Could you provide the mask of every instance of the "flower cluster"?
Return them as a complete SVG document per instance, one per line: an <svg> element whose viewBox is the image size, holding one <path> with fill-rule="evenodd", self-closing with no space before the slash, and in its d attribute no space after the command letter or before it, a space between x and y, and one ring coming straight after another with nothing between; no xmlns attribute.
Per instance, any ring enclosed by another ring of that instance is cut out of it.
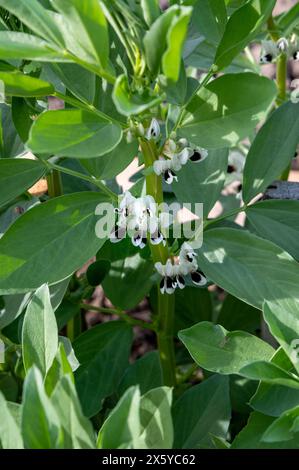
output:
<svg viewBox="0 0 299 470"><path fill-rule="evenodd" d="M148 140L158 140L160 136L160 127L159 122L154 117L151 122L149 127L146 130L141 122L137 122L131 121L129 130L128 130L126 138L128 143L132 142L134 139L134 137L143 137L147 139Z"/></svg>
<svg viewBox="0 0 299 470"><path fill-rule="evenodd" d="M160 261L154 265L157 271L162 277L160 284L160 289L161 293L173 294L176 288L182 289L186 286L185 277L190 274L191 279L194 284L198 286L203 286L207 284L207 280L203 272L198 269L198 264L196 258L196 254L191 245L185 242L182 246L179 255L178 262L174 264L169 258L164 266Z"/></svg>
<svg viewBox="0 0 299 470"><path fill-rule="evenodd" d="M298 39L294 34L289 41L285 38L281 38L276 42L269 40L262 41L262 48L260 58L260 63L265 64L273 62L281 53L286 53L288 57L296 61L299 61L299 46Z"/></svg>
<svg viewBox="0 0 299 470"><path fill-rule="evenodd" d="M162 154L157 161L155 161L153 166L154 172L158 175L163 175L164 179L167 184L171 184L174 180L177 181L177 176L176 174L189 160L195 163L203 161L208 155L208 151L204 148L191 146L186 139L182 138L177 141L170 139L166 142L162 151Z"/></svg>
<svg viewBox="0 0 299 470"><path fill-rule="evenodd" d="M147 242L147 236L149 235L150 242L154 245L161 243L166 244L165 239L161 231L161 229L169 227L171 220L170 215L165 212L158 213L157 206L153 197L148 195L136 199L128 190L123 195L115 211L118 216L117 222L113 230L110 235L111 242L116 243L122 240L126 235L127 232L131 238L133 245L143 249Z"/></svg>

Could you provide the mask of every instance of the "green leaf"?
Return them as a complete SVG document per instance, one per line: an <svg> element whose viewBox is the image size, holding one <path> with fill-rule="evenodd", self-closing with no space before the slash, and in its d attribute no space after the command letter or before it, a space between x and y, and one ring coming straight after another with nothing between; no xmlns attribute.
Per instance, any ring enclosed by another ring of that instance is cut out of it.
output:
<svg viewBox="0 0 299 470"><path fill-rule="evenodd" d="M36 365L40 370L44 378L52 364L58 348L58 330L55 315L51 305L48 286L45 284L36 291L27 307L22 330L22 341L23 361L26 373L30 369L32 365Z"/></svg>
<svg viewBox="0 0 299 470"><path fill-rule="evenodd" d="M221 309L217 318L217 323L221 324L225 328L229 330L241 329L249 332L254 334L258 330L260 329L261 319L261 312L257 309L233 296L228 294L225 299L222 305Z"/></svg>
<svg viewBox="0 0 299 470"><path fill-rule="evenodd" d="M69 34L73 39L76 48L78 47L84 51L84 56L89 57L91 61L103 69L107 68L109 57L109 45L108 26L99 1L93 0L82 2L82 0L52 0L52 4L58 12L62 14L65 27ZM74 31L76 31L76 35L74 37Z"/></svg>
<svg viewBox="0 0 299 470"><path fill-rule="evenodd" d="M229 332L220 325L215 325L209 322L201 322L190 328L180 331L178 335L180 339L184 344L195 361L198 364L205 369L222 374L239 374L241 369L246 365L259 360L269 360L274 352L273 348L268 344L260 339L246 332L240 331Z"/></svg>
<svg viewBox="0 0 299 470"><path fill-rule="evenodd" d="M158 351L152 351L147 353L128 367L119 385L118 390L119 395L123 395L126 390L130 387L134 385L139 385L141 394L145 393L152 389L162 386L162 371Z"/></svg>
<svg viewBox="0 0 299 470"><path fill-rule="evenodd" d="M277 108L259 131L251 147L247 156L244 171L243 194L243 198L245 202L249 202L255 196L266 189L268 185L278 178L291 161L294 156L298 142L299 128L299 104L295 104L290 101Z"/></svg>
<svg viewBox="0 0 299 470"><path fill-rule="evenodd" d="M28 139L30 130L32 123L32 109L29 107L25 98L17 97L12 97L12 104L11 109L13 122L20 138L24 144Z"/></svg>
<svg viewBox="0 0 299 470"><path fill-rule="evenodd" d="M163 71L166 76L172 80L176 81L179 75L181 60L182 50L187 30L188 23L192 10L190 7L182 7L175 5L167 9L163 14L158 17L144 37L144 43L147 65L154 76L158 73L162 60L163 66Z"/></svg>
<svg viewBox="0 0 299 470"><path fill-rule="evenodd" d="M47 61L52 60L63 61L67 60L59 49L56 50L55 45L47 43L47 42L35 36L25 33L10 31L0 31L0 55L2 59L11 59Z"/></svg>
<svg viewBox="0 0 299 470"><path fill-rule="evenodd" d="M262 441L267 442L289 441L292 439L297 438L298 446L299 450L299 443L298 439L299 435L299 407L296 407L290 410L289 410L284 413L270 425L262 437Z"/></svg>
<svg viewBox="0 0 299 470"><path fill-rule="evenodd" d="M140 414L139 410L140 400L140 392L138 386L129 388L119 401L106 420L101 428L98 436L97 445L98 448L107 449L134 449L141 448L139 436L140 432Z"/></svg>
<svg viewBox="0 0 299 470"><path fill-rule="evenodd" d="M207 230L204 235L203 247L198 251L198 262L200 267L207 276L226 291L253 306L261 309L263 304L264 300L275 300L290 297L299 298L298 285L299 266L290 255L277 246L244 230L228 228L216 228Z"/></svg>
<svg viewBox="0 0 299 470"><path fill-rule="evenodd" d="M294 365L299 374L299 356L297 350L299 346L299 303L296 299L290 298L285 299L274 302L265 302L263 308L263 312L265 320L267 323L271 333L282 347Z"/></svg>
<svg viewBox="0 0 299 470"><path fill-rule="evenodd" d="M263 436L265 432L273 422L273 418L262 414L257 412L253 412L250 416L247 424L242 430L236 437L231 445L231 449L294 449L298 448L298 438L291 441L285 442L279 442L267 443L262 441Z"/></svg>
<svg viewBox="0 0 299 470"><path fill-rule="evenodd" d="M211 434L215 434L219 437L226 438L231 415L229 391L229 382L228 378L217 375L213 375L202 383L195 386L186 391L175 403L173 409L173 416L175 433L174 446L175 449L190 449L214 447L212 441Z"/></svg>
<svg viewBox="0 0 299 470"><path fill-rule="evenodd" d="M224 0L197 0L194 5L193 10L192 19L192 23L198 32L204 36L207 40L213 44L218 44L222 37L224 32L227 21L227 17L226 6Z"/></svg>
<svg viewBox="0 0 299 470"><path fill-rule="evenodd" d="M265 2L264 0L250 0L232 14L227 23L223 36L216 52L215 60L215 64L219 70L229 65L236 55L243 50L256 35L265 21L268 19L275 4L275 0L269 0Z"/></svg>
<svg viewBox="0 0 299 470"><path fill-rule="evenodd" d="M163 72L168 79L173 82L176 82L179 78L183 46L184 44L192 11L192 9L187 7L181 7L180 11L180 15L172 20L171 26L167 33L167 48L162 58L162 68Z"/></svg>
<svg viewBox="0 0 299 470"><path fill-rule="evenodd" d="M140 434L140 439L142 443L142 448L153 449L171 449L173 442L173 428L171 412L172 394L172 389L168 387L160 387L149 391L141 397L140 404L140 423L141 427Z"/></svg>
<svg viewBox="0 0 299 470"><path fill-rule="evenodd" d="M91 160L84 159L81 163L84 168L91 174L97 178L104 179L112 179L120 173L131 163L138 152L138 144L137 140L131 143L127 143L124 137L119 144L111 152L104 155L98 158L90 159Z"/></svg>
<svg viewBox="0 0 299 470"><path fill-rule="evenodd" d="M250 223L249 229L253 227L256 232L263 237L274 242L292 255L295 259L299 261L299 249L298 245L299 227L298 213L299 209L299 201L291 200L265 200L267 201L262 201L248 207L246 213Z"/></svg>
<svg viewBox="0 0 299 470"><path fill-rule="evenodd" d="M110 262L107 260L97 260L89 266L86 272L86 277L89 284L90 285L95 287L101 284L104 279L108 273L110 269Z"/></svg>
<svg viewBox="0 0 299 470"><path fill-rule="evenodd" d="M141 94L131 91L127 76L123 74L118 77L115 83L112 96L115 105L119 113L123 115L128 116L142 113L146 110L153 107L161 101L160 96L156 96L149 93L145 91Z"/></svg>
<svg viewBox="0 0 299 470"><path fill-rule="evenodd" d="M151 278L153 271L153 263L150 261L142 258L139 253L138 253L133 256L127 256L126 258L112 262L108 275L105 278L102 285L106 296L109 298L112 304L122 309L130 309L137 305L149 292L153 284L153 280ZM117 284L117 289L114 288Z"/></svg>
<svg viewBox="0 0 299 470"><path fill-rule="evenodd" d="M159 6L159 0L141 0L141 7L146 24L149 26L160 16L161 12Z"/></svg>
<svg viewBox="0 0 299 470"><path fill-rule="evenodd" d="M49 83L34 77L17 72L0 72L0 81L4 82L5 95L10 95L22 97L39 97L52 94L55 90L53 86Z"/></svg>
<svg viewBox="0 0 299 470"><path fill-rule="evenodd" d="M52 364L46 376L45 381L45 388L49 397L52 393L60 379L65 376L69 375L71 380L74 382L74 377L72 371L71 365L68 361L65 349L63 343L59 343L58 349L55 356Z"/></svg>
<svg viewBox="0 0 299 470"><path fill-rule="evenodd" d="M285 37L289 35L298 24L299 22L299 4L295 3L292 7L283 13L277 20L277 24L279 28L283 33L282 35Z"/></svg>
<svg viewBox="0 0 299 470"><path fill-rule="evenodd" d="M195 164L190 161L183 167L179 173L179 177L178 182L174 182L172 185L173 190L179 202L184 203L203 203L204 218L206 218L218 199L224 184L227 173L228 149L218 149L216 150L210 150L207 158L198 164Z"/></svg>
<svg viewBox="0 0 299 470"><path fill-rule="evenodd" d="M85 69L80 65L73 63L52 63L43 65L42 77L51 82L54 82L53 76L61 81L72 94L80 100L86 101L89 103L93 103L95 98L96 86L96 75ZM57 91L60 91L57 86L56 84ZM73 80L75 76L77 80Z"/></svg>
<svg viewBox="0 0 299 470"><path fill-rule="evenodd" d="M299 406L299 395L297 390L293 388L289 388L281 385L275 385L263 382L261 382L258 387L256 392L250 400L250 406L255 410L270 416L278 417L279 416L286 411L296 406ZM280 347L270 361L287 371L293 371L293 366L283 350Z"/></svg>
<svg viewBox="0 0 299 470"><path fill-rule="evenodd" d="M122 131L120 126L108 120L91 113L79 110L59 110L57 111L47 111L41 114L32 126L27 146L34 153L48 154L50 153L59 156L67 156L75 158L90 158L99 156L109 152L120 142L122 135Z"/></svg>
<svg viewBox="0 0 299 470"><path fill-rule="evenodd" d="M19 18L20 21L39 36L54 42L60 47L64 47L64 42L61 33L54 20L47 10L42 6L38 0L0 0L0 6L4 8Z"/></svg>
<svg viewBox="0 0 299 470"><path fill-rule="evenodd" d="M3 206L23 193L45 174L45 166L41 162L23 158L16 159L14 158L7 158L3 159L0 159L0 206Z"/></svg>
<svg viewBox="0 0 299 470"><path fill-rule="evenodd" d="M80 365L75 374L77 389L83 409L85 415L89 417L94 415L102 408L102 400L114 392L122 376L125 369L127 368L132 339L132 329L127 323L117 321L101 324L80 335L73 344L75 353Z"/></svg>
<svg viewBox="0 0 299 470"><path fill-rule="evenodd" d="M208 321L212 320L213 308L210 292L206 289L200 289L193 287L186 286L183 290L177 289L175 293L175 330L177 333L180 329L184 329L189 327L200 321Z"/></svg>
<svg viewBox="0 0 299 470"><path fill-rule="evenodd" d="M179 130L180 135L185 137L193 143L208 148L221 148L235 145L239 141L250 134L261 120L265 118L276 94L276 87L272 80L251 73L242 73L238 74L226 74L209 83L206 87L200 89L190 102L183 115Z"/></svg>
<svg viewBox="0 0 299 470"><path fill-rule="evenodd" d="M0 104L0 156L3 158L14 157L20 155L24 150L24 146L20 139L15 127L12 117L12 108L4 104Z"/></svg>
<svg viewBox="0 0 299 470"><path fill-rule="evenodd" d="M7 403L2 393L0 391L0 440L1 448L6 449L23 449L23 443L21 434L16 422L10 411Z"/></svg>
<svg viewBox="0 0 299 470"><path fill-rule="evenodd" d="M96 220L95 209L98 204L107 201L106 197L98 193L89 192L89 193L82 192L53 199L34 207L17 219L0 240L0 262L1 266L0 283L0 294L7 294L20 293L34 290L44 283L53 284L68 277L94 255L106 240L97 238L95 231Z"/></svg>
<svg viewBox="0 0 299 470"><path fill-rule="evenodd" d="M95 448L95 440L93 428L91 422L83 415L81 407L75 387L70 377L66 375L60 379L51 397L51 402L60 418L64 432L64 448L79 449L90 449Z"/></svg>
<svg viewBox="0 0 299 470"><path fill-rule="evenodd" d="M240 370L240 374L252 380L260 380L264 382L273 384L282 385L299 390L299 378L292 374L287 372L283 369L276 365L265 361L256 361L249 364L244 367Z"/></svg>
<svg viewBox="0 0 299 470"><path fill-rule="evenodd" d="M22 418L22 431L25 447L29 449L54 449L63 447L63 434L57 413L46 394L43 383L42 375L36 367L32 367L25 379L23 393Z"/></svg>

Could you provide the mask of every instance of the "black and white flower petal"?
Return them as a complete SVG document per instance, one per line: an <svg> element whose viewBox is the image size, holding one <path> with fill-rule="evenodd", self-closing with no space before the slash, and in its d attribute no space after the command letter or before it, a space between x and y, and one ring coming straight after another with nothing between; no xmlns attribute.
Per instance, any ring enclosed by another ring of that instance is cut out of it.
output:
<svg viewBox="0 0 299 470"><path fill-rule="evenodd" d="M175 180L176 182L178 179L175 173L171 169L167 169L164 173L164 179L167 184L173 184L171 183Z"/></svg>
<svg viewBox="0 0 299 470"><path fill-rule="evenodd" d="M207 283L207 279L202 271L198 270L197 271L191 272L191 279L194 284L201 287L206 285Z"/></svg>
<svg viewBox="0 0 299 470"><path fill-rule="evenodd" d="M109 238L112 243L117 243L121 241L125 238L126 232L127 231L123 228L116 225L110 234Z"/></svg>
<svg viewBox="0 0 299 470"><path fill-rule="evenodd" d="M198 147L196 147L191 154L189 158L189 160L193 162L194 163L198 163L203 161L208 156L208 152L206 149Z"/></svg>
<svg viewBox="0 0 299 470"><path fill-rule="evenodd" d="M180 289L184 289L185 287L185 280L183 276L179 274L180 275L177 275L176 279L177 283L177 287Z"/></svg>

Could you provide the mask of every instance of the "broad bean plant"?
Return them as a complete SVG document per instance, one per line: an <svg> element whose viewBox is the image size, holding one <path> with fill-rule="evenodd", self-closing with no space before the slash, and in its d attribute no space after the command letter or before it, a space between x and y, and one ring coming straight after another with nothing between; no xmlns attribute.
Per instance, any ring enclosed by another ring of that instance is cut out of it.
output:
<svg viewBox="0 0 299 470"><path fill-rule="evenodd" d="M288 87L287 70L299 61L299 3L279 16L273 14L276 0L188 0L160 2L153 0L0 0L0 81L1 103L0 160L0 440L3 449L228 448L299 448L299 201L291 198L267 199L262 195L279 180L286 180L299 143L299 102L296 88ZM134 161L136 170L125 189L117 176ZM274 79L264 74L270 63ZM146 305L145 313L140 314L139 304Z"/></svg>

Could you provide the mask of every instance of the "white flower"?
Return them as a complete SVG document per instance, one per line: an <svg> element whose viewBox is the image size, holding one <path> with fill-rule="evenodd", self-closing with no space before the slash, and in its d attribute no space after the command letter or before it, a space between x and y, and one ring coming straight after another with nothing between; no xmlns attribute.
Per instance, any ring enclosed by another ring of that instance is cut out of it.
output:
<svg viewBox="0 0 299 470"><path fill-rule="evenodd" d="M182 245L179 256L178 261L175 265L169 258L164 266L161 262L155 263L155 268L162 278L160 285L160 290L163 295L165 293L172 294L176 288L183 289L185 286L185 277L190 274L191 279L194 284L198 286L203 286L207 284L207 280L203 272L199 270L196 258L197 256L191 245L186 242Z"/></svg>
<svg viewBox="0 0 299 470"><path fill-rule="evenodd" d="M269 40L263 40L261 43L262 46L260 58L260 63L263 64L271 63L274 59L276 59L279 53L278 47L277 46L273 41Z"/></svg>
<svg viewBox="0 0 299 470"><path fill-rule="evenodd" d="M277 41L276 45L280 53L285 53L287 52L289 47L289 43L287 39L285 38L281 38Z"/></svg>
<svg viewBox="0 0 299 470"><path fill-rule="evenodd" d="M191 162L197 163L202 162L208 155L208 150L205 149L197 146L192 149L192 152L189 158Z"/></svg>
<svg viewBox="0 0 299 470"><path fill-rule="evenodd" d="M118 215L118 219L115 227L110 236L111 241L115 243L122 240L127 232L131 238L133 245L142 248L146 245L148 233L149 234L151 243L156 245L162 242L165 246L166 242L165 239L161 231L161 229L168 227L172 222L170 215L168 213L164 212L157 213L157 207L154 198L149 195L143 196L145 197L136 198L128 191L123 194L123 195L115 211Z"/></svg>
<svg viewBox="0 0 299 470"><path fill-rule="evenodd" d="M160 134L160 127L158 122L157 119L153 118L149 127L146 133L146 136L147 140L152 140L150 139L156 140L159 138Z"/></svg>

